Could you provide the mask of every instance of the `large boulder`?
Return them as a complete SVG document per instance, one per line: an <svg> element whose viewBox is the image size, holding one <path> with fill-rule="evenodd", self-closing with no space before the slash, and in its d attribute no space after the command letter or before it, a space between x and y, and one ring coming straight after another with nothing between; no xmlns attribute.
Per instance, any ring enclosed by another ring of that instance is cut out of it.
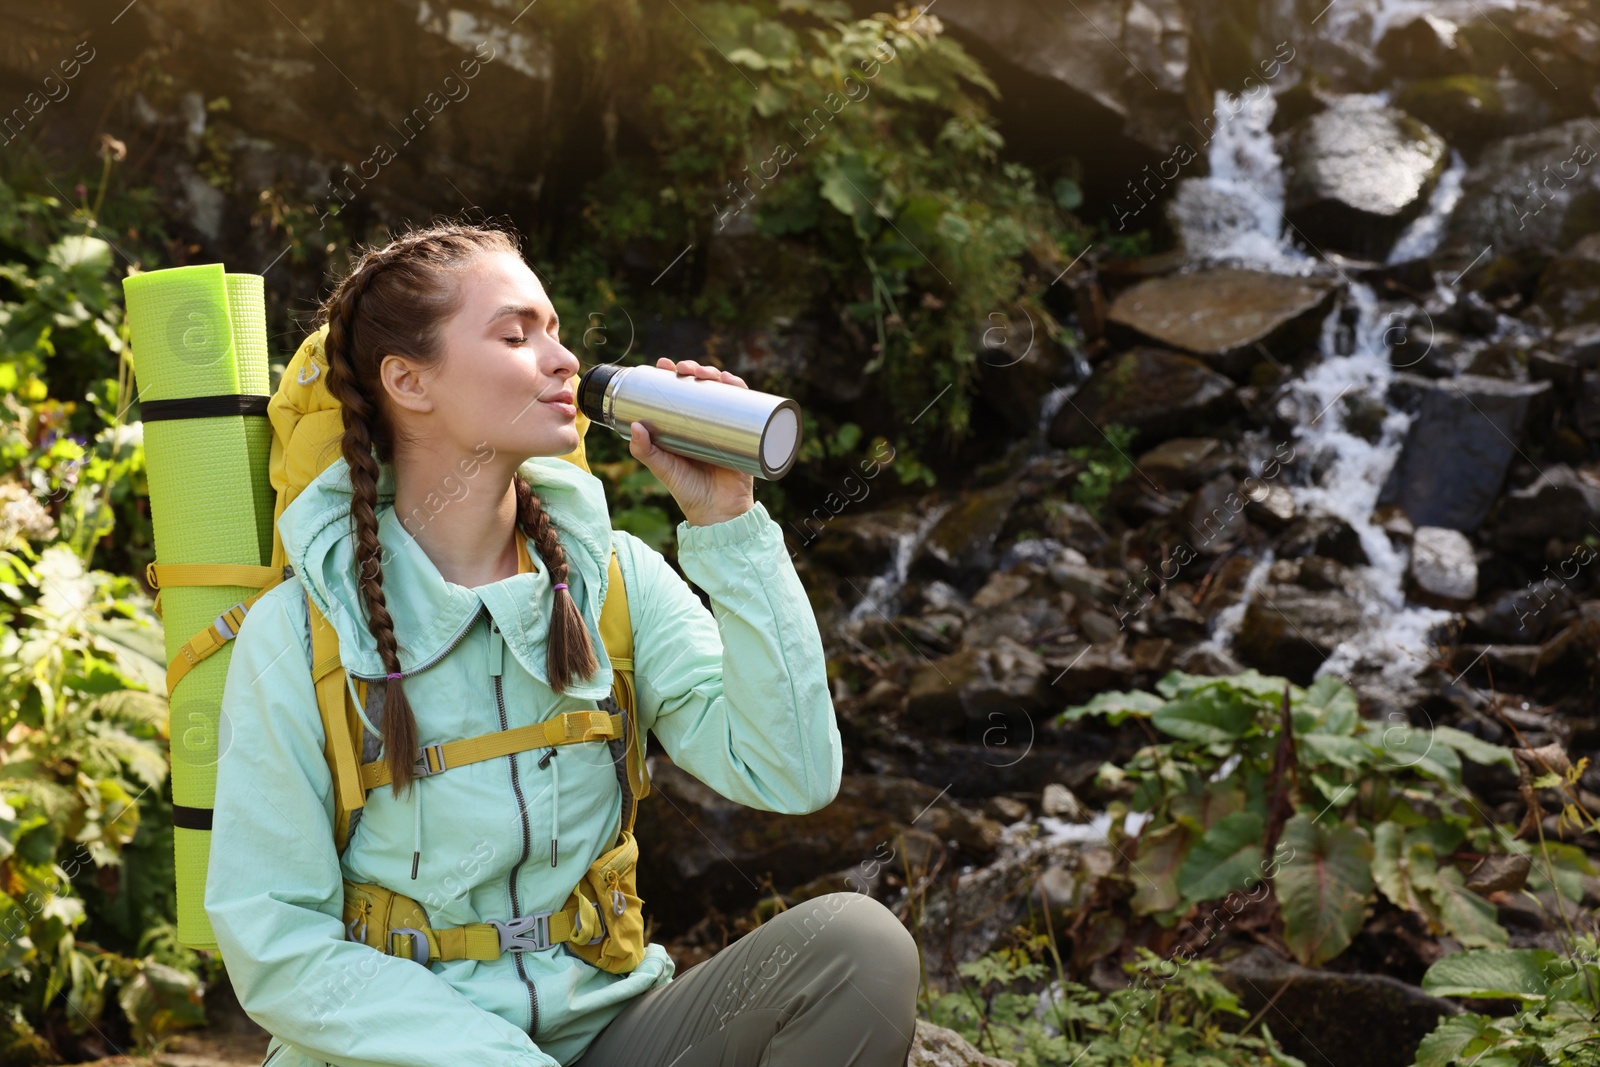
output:
<svg viewBox="0 0 1600 1067"><path fill-rule="evenodd" d="M1564 350L1559 353L1591 367L1600 361L1600 345L1589 339L1594 328L1600 325L1600 232L1589 234L1547 263L1539 276L1535 302L1544 311L1558 331L1554 345ZM1561 334L1562 330L1575 330L1580 327L1590 327L1590 332Z"/></svg>
<svg viewBox="0 0 1600 1067"><path fill-rule="evenodd" d="M1232 649L1240 661L1265 673L1285 676L1300 685L1309 685L1316 671L1342 642L1353 637L1367 625L1359 606L1340 591L1311 591L1297 586L1263 584L1249 601Z"/></svg>
<svg viewBox="0 0 1600 1067"><path fill-rule="evenodd" d="M1378 505L1399 504L1413 525L1445 527L1471 533L1484 518L1500 493L1511 460L1515 455L1533 402L1549 394L1550 382L1521 383L1474 375L1436 381L1402 374L1404 394L1420 398L1399 457L1378 498Z"/></svg>
<svg viewBox="0 0 1600 1067"><path fill-rule="evenodd" d="M858 889L873 882L892 854L896 870L905 861L913 870L952 849L968 862L985 860L1003 843L1000 825L936 788L907 778L844 775L836 800L817 812L797 816L756 810L728 800L664 758L651 757L652 786L656 794L640 806L640 892L651 915L672 937L684 932L712 907L726 914L743 912L755 905L763 895L758 879L768 878L780 893L814 882L821 872L837 872L823 891Z"/></svg>
<svg viewBox="0 0 1600 1067"><path fill-rule="evenodd" d="M1361 98L1343 98L1312 116L1285 136L1285 159L1288 170L1285 212L1292 225L1316 247L1381 261L1407 224L1423 210L1432 188L1448 162L1448 146L1442 137L1423 123L1396 108L1375 105Z"/></svg>
<svg viewBox="0 0 1600 1067"><path fill-rule="evenodd" d="M1238 376L1259 359L1263 349L1279 360L1292 363L1313 343L1337 287L1326 279L1287 276L1264 271L1225 267L1152 278L1123 291L1112 303L1107 320L1141 338L1197 355L1222 372Z"/></svg>
<svg viewBox="0 0 1600 1067"><path fill-rule="evenodd" d="M1473 259L1491 245L1497 255L1523 250L1553 254L1593 231L1600 213L1600 167L1596 161L1600 140L1589 120L1576 120L1505 139L1490 146L1463 179L1462 193L1447 222L1440 252Z"/></svg>
<svg viewBox="0 0 1600 1067"><path fill-rule="evenodd" d="M1468 73L1472 68L1474 54L1469 42L1461 33L1456 23L1428 12L1406 23L1391 26L1379 42L1377 55L1394 69L1421 74L1442 75Z"/></svg>
<svg viewBox="0 0 1600 1067"><path fill-rule="evenodd" d="M1469 160L1475 159L1490 142L1518 131L1538 128L1550 122L1551 110L1546 100L1529 86L1510 77L1461 73L1424 79L1405 84L1394 97L1397 106L1439 132Z"/></svg>
<svg viewBox="0 0 1600 1067"><path fill-rule="evenodd" d="M1010 67L1027 77L1033 97L1051 102L1050 127L1070 138L1094 129L1115 131L1151 152L1168 153L1178 141L1194 138L1184 103L1185 79L1191 74L1187 19L1182 5L1172 0L1083 0L1077 11L1064 11L1047 0L943 0L933 14L984 58L995 57L990 66L1004 76ZM856 3L858 12L882 10L881 5ZM1136 64L1146 77L1129 77L1130 63Z"/></svg>
<svg viewBox="0 0 1600 1067"><path fill-rule="evenodd" d="M1552 538L1568 545L1592 533L1600 522L1600 477L1594 469L1576 470L1566 464L1547 464L1534 481L1505 495L1498 510L1499 519L1493 528L1494 541L1505 550L1539 553Z"/></svg>
<svg viewBox="0 0 1600 1067"><path fill-rule="evenodd" d="M918 1019L915 1023L914 1041L905 1067L1015 1067L1012 1061L999 1059L982 1054L955 1031Z"/></svg>
<svg viewBox="0 0 1600 1067"><path fill-rule="evenodd" d="M1254 944L1239 954L1217 961L1217 977L1239 995L1241 1006L1252 1016L1264 1013L1272 1019L1292 1020L1292 1024L1272 1031L1286 1052L1308 1063L1358 1065L1362 1067L1410 1067L1419 1043L1444 1018L1460 1013L1462 1009L1452 1002L1423 993L1420 989L1387 975L1348 973L1300 966Z"/></svg>
<svg viewBox="0 0 1600 1067"><path fill-rule="evenodd" d="M1170 437L1203 428L1226 417L1236 406L1232 381L1192 356L1141 346L1102 362L1055 416L1047 432L1050 443L1059 447L1104 444L1103 427L1116 422L1140 431L1134 442L1142 448Z"/></svg>

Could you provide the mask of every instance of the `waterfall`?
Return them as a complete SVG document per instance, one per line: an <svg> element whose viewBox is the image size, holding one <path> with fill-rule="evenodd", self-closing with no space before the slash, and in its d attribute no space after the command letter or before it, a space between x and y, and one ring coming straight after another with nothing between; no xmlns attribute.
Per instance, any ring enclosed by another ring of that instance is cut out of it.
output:
<svg viewBox="0 0 1600 1067"><path fill-rule="evenodd" d="M897 533L895 537L895 548L890 561L884 572L871 578L862 600L851 608L848 618L851 622L860 622L881 612L883 617L892 619L900 612L899 595L904 586L910 565L927 534L953 505L950 501L933 506L919 521L915 528Z"/></svg>
<svg viewBox="0 0 1600 1067"><path fill-rule="evenodd" d="M1396 369L1391 357L1392 342L1409 341L1402 330L1417 307L1410 302L1380 303L1372 288L1285 240L1283 167L1268 130L1277 102L1268 92L1248 101L1218 92L1216 135L1209 147L1210 175L1181 183L1171 213L1192 258L1207 265L1228 263L1286 274L1337 274L1344 283L1343 299L1329 313L1322 326L1318 359L1285 387L1278 412L1293 426L1294 469L1315 474L1286 480L1299 513L1336 517L1355 531L1370 563L1350 569L1351 595L1366 621L1358 635L1338 646L1318 670L1349 680L1353 672L1377 679L1388 689L1403 689L1428 661L1427 636L1452 613L1408 604L1403 590L1409 554L1371 520L1376 497L1401 449L1411 417L1387 408L1386 395ZM1400 236L1388 258L1394 263L1427 255L1437 246L1444 220L1459 197L1465 165L1455 152L1424 211ZM1268 551L1253 565L1240 600L1218 614L1202 650L1227 654L1254 593L1266 579L1274 555ZM1386 410L1376 441L1369 441L1345 425L1347 401ZM1376 107L1388 102L1384 92L1359 97ZM1353 332L1340 327L1354 311Z"/></svg>

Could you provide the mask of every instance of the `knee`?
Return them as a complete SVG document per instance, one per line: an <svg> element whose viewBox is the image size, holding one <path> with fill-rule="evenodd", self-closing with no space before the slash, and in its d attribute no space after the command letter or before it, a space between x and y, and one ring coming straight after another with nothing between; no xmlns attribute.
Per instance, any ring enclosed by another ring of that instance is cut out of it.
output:
<svg viewBox="0 0 1600 1067"><path fill-rule="evenodd" d="M792 915L808 945L851 958L860 966L882 971L895 982L908 985L914 991L920 979L920 962L916 940L890 909L872 897L856 892L835 892L812 898L786 913Z"/></svg>

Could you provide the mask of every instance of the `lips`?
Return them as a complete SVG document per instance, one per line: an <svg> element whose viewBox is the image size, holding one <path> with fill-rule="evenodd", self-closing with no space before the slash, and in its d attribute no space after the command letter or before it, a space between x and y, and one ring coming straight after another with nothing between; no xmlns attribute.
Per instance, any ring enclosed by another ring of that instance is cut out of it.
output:
<svg viewBox="0 0 1600 1067"><path fill-rule="evenodd" d="M555 406L570 417L576 417L577 411L574 401L574 393L570 390L565 390L541 401Z"/></svg>

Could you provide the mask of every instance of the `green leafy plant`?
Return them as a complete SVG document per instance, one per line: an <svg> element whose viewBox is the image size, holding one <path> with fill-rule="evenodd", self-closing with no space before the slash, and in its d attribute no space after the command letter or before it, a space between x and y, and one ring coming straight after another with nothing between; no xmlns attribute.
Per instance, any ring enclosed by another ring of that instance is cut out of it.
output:
<svg viewBox="0 0 1600 1067"><path fill-rule="evenodd" d="M1415 1067L1486 1065L1490 1067L1529 1067L1548 1064L1563 1067L1595 1067L1600 1064L1600 942L1591 936L1576 937L1569 955L1541 949L1470 950L1449 955L1432 964L1422 982L1424 990L1439 996L1519 1001L1522 1007L1511 1015L1495 1016L1473 1012L1447 1017L1419 1044Z"/></svg>
<svg viewBox="0 0 1600 1067"><path fill-rule="evenodd" d="M1096 518L1103 517L1106 504L1112 491L1134 471L1134 464L1127 454L1133 440L1139 434L1136 429L1117 423L1110 423L1104 428L1105 442L1086 446L1078 446L1066 450L1071 458L1084 464L1084 468L1078 472L1070 495L1073 501L1082 505Z"/></svg>
<svg viewBox="0 0 1600 1067"><path fill-rule="evenodd" d="M1061 714L1064 722L1098 716L1114 724L1135 717L1172 739L1141 748L1127 765L1103 765L1099 782L1124 798L1113 803L1114 835L1128 809L1149 816L1127 849L1142 875L1128 901L1132 911L1170 927L1196 905L1242 892L1272 894L1282 915L1284 943L1301 963L1320 964L1342 953L1362 926L1377 893L1470 948L1503 947L1508 939L1491 903L1467 887L1462 866L1493 852L1529 853L1536 847L1485 821L1462 782L1462 759L1515 766L1511 751L1446 726L1423 730L1360 718L1355 692L1331 675L1303 688L1253 670L1222 678L1170 672L1156 684L1156 692L1106 692ZM1555 889L1559 899L1575 905L1581 898L1581 877L1594 869L1573 846L1548 846L1527 877L1528 890Z"/></svg>
<svg viewBox="0 0 1600 1067"><path fill-rule="evenodd" d="M1234 994L1215 977L1211 963L1199 960L1177 965L1141 947L1135 960L1123 965L1131 980L1127 987L1103 994L1077 983L1058 980L1040 992L1026 991L1046 976L1047 967L1040 957L1050 948L1050 936L1038 934L959 966L958 973L974 983L960 991L942 994L930 1005L930 1021L957 1031L984 1051L1013 1061L1020 1067L1158 1067L1267 1067L1303 1067L1302 1061L1283 1053L1263 1022L1260 1037L1248 1034L1249 1027L1224 1027L1225 1017L1249 1019Z"/></svg>

